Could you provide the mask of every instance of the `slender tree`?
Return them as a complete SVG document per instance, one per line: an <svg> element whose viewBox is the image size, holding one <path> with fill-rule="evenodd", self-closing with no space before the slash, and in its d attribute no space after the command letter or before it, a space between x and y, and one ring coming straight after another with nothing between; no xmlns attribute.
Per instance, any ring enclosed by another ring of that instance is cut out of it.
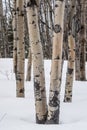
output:
<svg viewBox="0 0 87 130"><path fill-rule="evenodd" d="M2 0L0 0L0 47L1 45L3 40L2 25L3 19L3 9ZM0 48L0 59L2 57L1 52L1 46Z"/></svg>
<svg viewBox="0 0 87 130"><path fill-rule="evenodd" d="M13 19L12 23L13 27L13 69L16 76L17 73L17 18L16 7L17 1L15 0L13 2L13 8L12 13Z"/></svg>
<svg viewBox="0 0 87 130"><path fill-rule="evenodd" d="M16 84L16 90L17 92L16 93L17 97L24 97L25 96L24 93L24 64L25 56L24 51L25 53L24 48L24 1L22 0L20 3L20 0L17 0L17 69Z"/></svg>
<svg viewBox="0 0 87 130"><path fill-rule="evenodd" d="M63 36L63 29L64 13L65 4L64 0L60 1L62 0L55 0L55 4L54 17L54 23L53 38L53 48L52 61L51 72L50 87L49 101L48 110L47 124L57 124L59 123L59 119L60 105L60 93L61 79L61 75L62 59L62 52Z"/></svg>
<svg viewBox="0 0 87 130"><path fill-rule="evenodd" d="M75 46L76 50L75 53L76 51L75 56L75 76L76 80L86 80L85 67L86 54L85 53L86 49L85 45L86 47L86 32L85 17L85 13L86 9L85 11L86 7L85 9L86 3L85 4L86 0L80 0L82 1L76 0L77 4L76 2L76 24L75 22L76 30L76 42Z"/></svg>
<svg viewBox="0 0 87 130"><path fill-rule="evenodd" d="M3 38L4 36L3 43L3 55L6 59L8 56L8 49L9 51L8 42L8 21L7 23L8 19L8 11L9 13L8 9L8 5L6 0L3 2L5 2L4 6L5 4L4 8L4 12L3 23Z"/></svg>
<svg viewBox="0 0 87 130"><path fill-rule="evenodd" d="M78 0L76 0L76 12L75 25L75 78L76 80L80 80L80 42L79 44L80 35L81 21L81 8L80 1Z"/></svg>
<svg viewBox="0 0 87 130"><path fill-rule="evenodd" d="M46 123L45 122L47 114L47 106L46 99L45 82L44 71L43 60L43 56L42 47L40 39L40 35L38 21L38 12L39 0L27 0L27 16L28 20L29 34L30 41L31 47L32 59L33 65L34 81L34 86L35 102L36 118L36 122L40 124Z"/></svg>
<svg viewBox="0 0 87 130"><path fill-rule="evenodd" d="M70 11L69 15L68 30L68 62L67 71L66 78L65 91L64 102L71 102L72 100L72 91L73 83L74 73L74 69L75 55L75 31L74 27L75 23L74 25L75 19L74 21L75 17L75 4L76 0L70 0Z"/></svg>
<svg viewBox="0 0 87 130"><path fill-rule="evenodd" d="M85 7L86 2L85 4L86 0L82 0L80 1L81 9L81 24L80 35L79 39L80 47L80 80L84 80L82 81L86 80L86 74L85 70L86 56L86 52L85 54L86 50L86 26L85 21L86 23L85 18L85 13L86 5Z"/></svg>
<svg viewBox="0 0 87 130"><path fill-rule="evenodd" d="M68 26L69 12L69 7L68 9L69 5L67 0L65 4L64 18L64 29L63 42L63 49L64 59L66 59L67 61L68 57Z"/></svg>

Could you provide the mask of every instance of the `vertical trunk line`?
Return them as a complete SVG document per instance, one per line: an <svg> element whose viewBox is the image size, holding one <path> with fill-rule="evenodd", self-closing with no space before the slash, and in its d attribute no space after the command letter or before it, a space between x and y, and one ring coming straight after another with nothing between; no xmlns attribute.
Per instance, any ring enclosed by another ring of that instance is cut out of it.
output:
<svg viewBox="0 0 87 130"><path fill-rule="evenodd" d="M71 102L72 100L72 93L73 83L74 73L74 69L75 55L75 30L74 26L75 20L75 2L77 1L74 0L69 1L71 2L70 5L69 22L68 20L68 64L67 69L66 80L65 89L64 102Z"/></svg>
<svg viewBox="0 0 87 130"><path fill-rule="evenodd" d="M53 48L52 61L51 70L50 85L49 100L48 111L48 115L46 124L59 124L59 120L60 108L60 94L61 78L62 58L62 53L63 37L63 30L64 14L65 2L62 0L63 1L57 0L55 2L54 18L54 28L53 32L54 30L53 35Z"/></svg>
<svg viewBox="0 0 87 130"><path fill-rule="evenodd" d="M45 82L44 69L43 54L42 47L40 39L40 32L38 22L38 12L39 0L35 1L37 0L31 1L32 0L27 0L27 14L28 22L29 34L31 47L32 59L33 65L34 81L34 88L35 102L36 118L36 123L43 124L45 123L47 115L47 106L46 97Z"/></svg>
<svg viewBox="0 0 87 130"><path fill-rule="evenodd" d="M24 65L25 57L24 42L24 1L17 0L17 69L16 84L16 96L19 97L24 97L25 96L24 91Z"/></svg>

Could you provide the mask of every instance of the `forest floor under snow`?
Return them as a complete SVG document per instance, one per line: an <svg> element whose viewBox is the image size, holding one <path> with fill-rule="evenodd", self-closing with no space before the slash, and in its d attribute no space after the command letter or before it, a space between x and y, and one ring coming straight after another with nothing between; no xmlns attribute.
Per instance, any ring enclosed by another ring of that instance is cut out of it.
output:
<svg viewBox="0 0 87 130"><path fill-rule="evenodd" d="M73 98L72 103L65 103L63 102L66 76L67 63L66 61L64 62L62 79L61 92L60 96L61 100L60 115L60 124L58 125L40 125L35 123L35 106L33 88L33 73L32 76L31 82L25 81L25 98L16 98L16 85L15 76L13 72L13 60L11 59L0 59L0 130L37 130L81 130L87 130L87 81L83 82L74 80L73 87ZM45 60L45 75L46 83L47 97L47 101L48 99L50 82L50 71L51 61L49 60ZM25 66L25 74L26 72L27 60L26 59Z"/></svg>

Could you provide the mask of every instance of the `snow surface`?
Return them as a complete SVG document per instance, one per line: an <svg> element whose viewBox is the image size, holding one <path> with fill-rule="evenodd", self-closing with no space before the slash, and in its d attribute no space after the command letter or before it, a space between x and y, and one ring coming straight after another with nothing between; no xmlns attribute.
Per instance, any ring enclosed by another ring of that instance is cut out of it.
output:
<svg viewBox="0 0 87 130"><path fill-rule="evenodd" d="M32 82L25 81L25 98L16 98L16 84L15 77L13 71L13 63L12 59L0 59L0 130L87 130L87 82L74 81L73 88L73 99L72 103L64 103L63 100L64 94L64 90L66 74L67 62L64 62L63 73L62 77L61 94L61 101L60 120L60 124L58 125L44 125L36 124L35 121L35 112L33 88L33 77L31 81ZM47 97L49 96L50 75L50 71L51 61L49 60L45 60L45 70ZM27 61L26 59L25 66L25 73L26 71Z"/></svg>

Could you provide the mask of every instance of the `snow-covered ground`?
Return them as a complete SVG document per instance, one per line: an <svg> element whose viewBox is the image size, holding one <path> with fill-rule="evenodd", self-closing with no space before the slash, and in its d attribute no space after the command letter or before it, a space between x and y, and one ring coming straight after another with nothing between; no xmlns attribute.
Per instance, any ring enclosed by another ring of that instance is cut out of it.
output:
<svg viewBox="0 0 87 130"><path fill-rule="evenodd" d="M25 81L25 98L16 98L16 86L15 77L13 71L13 63L12 59L0 59L0 130L87 130L87 82L80 82L74 81L73 88L73 99L72 103L64 103L63 100L64 94L64 90L66 71L67 66L66 62L64 63L62 79L61 92L61 101L60 120L60 124L58 125L40 125L35 123L35 110L34 103L33 84L33 77L30 83ZM50 75L50 63L52 62L46 60L45 63L45 71L46 83L47 95L49 95L48 92L49 94ZM25 73L26 71L26 66L25 68Z"/></svg>

